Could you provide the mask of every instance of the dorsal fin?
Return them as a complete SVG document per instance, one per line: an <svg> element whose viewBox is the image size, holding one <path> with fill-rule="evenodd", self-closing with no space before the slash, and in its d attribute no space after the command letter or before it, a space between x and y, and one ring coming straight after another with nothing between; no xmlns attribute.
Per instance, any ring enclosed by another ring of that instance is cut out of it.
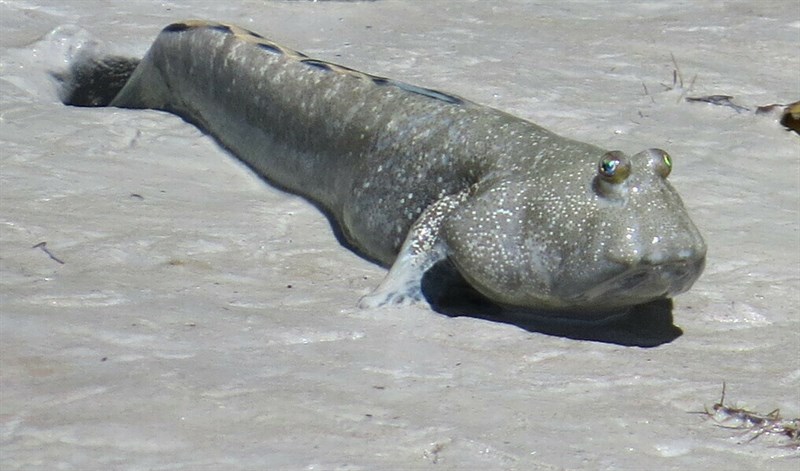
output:
<svg viewBox="0 0 800 471"><path fill-rule="evenodd" d="M234 25L213 22L202 20L188 20L188 21L172 24L163 29L163 32L181 32L193 29L208 28L227 34L232 34L238 39L256 46L267 53L275 55L285 55L324 73L332 72L353 77L362 80L368 81L378 86L393 86L404 91L451 104L462 104L466 101L457 96L435 90L417 86L403 82L369 74L344 66L323 60L313 59L300 52L282 46L263 37L256 33Z"/></svg>

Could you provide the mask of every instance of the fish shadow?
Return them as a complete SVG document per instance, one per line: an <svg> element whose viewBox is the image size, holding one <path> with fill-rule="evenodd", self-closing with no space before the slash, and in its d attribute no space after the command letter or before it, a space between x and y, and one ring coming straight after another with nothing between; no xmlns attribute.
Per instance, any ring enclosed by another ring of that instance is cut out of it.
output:
<svg viewBox="0 0 800 471"><path fill-rule="evenodd" d="M682 335L683 331L673 323L672 309L673 304L671 299L662 299L633 307L628 313L599 321L586 321L557 318L541 312L511 309L495 304L470 286L449 262L441 262L425 273L422 282L422 292L434 311L452 317L469 317L514 325L527 331L565 338L647 348L651 348L671 342Z"/></svg>

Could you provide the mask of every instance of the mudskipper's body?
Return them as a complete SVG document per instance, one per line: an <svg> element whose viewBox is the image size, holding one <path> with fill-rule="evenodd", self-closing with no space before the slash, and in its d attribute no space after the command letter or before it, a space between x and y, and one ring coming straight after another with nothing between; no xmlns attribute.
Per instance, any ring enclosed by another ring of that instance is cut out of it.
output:
<svg viewBox="0 0 800 471"><path fill-rule="evenodd" d="M421 275L438 261L447 259L476 290L500 305L579 318L623 312L632 306L686 291L702 273L707 247L667 179L672 163L667 153L653 148L630 157L564 138L527 121L458 97L363 73L296 53L238 27L201 21L190 21L165 27L142 61L94 60L74 65L68 103L168 110L198 125L260 174L281 187L312 199L330 213L354 249L392 269L380 288L362 300L362 307L419 300ZM104 90L92 90L90 77L104 67L110 81ZM93 96L106 93L111 101Z"/></svg>

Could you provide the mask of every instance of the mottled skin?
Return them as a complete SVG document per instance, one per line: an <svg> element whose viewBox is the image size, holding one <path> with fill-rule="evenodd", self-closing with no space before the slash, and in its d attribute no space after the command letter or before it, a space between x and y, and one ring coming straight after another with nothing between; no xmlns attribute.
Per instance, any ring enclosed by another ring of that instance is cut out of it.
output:
<svg viewBox="0 0 800 471"><path fill-rule="evenodd" d="M529 122L462 98L358 72L293 52L238 27L192 20L166 27L110 105L128 108L152 108L170 111L201 127L260 174L277 185L315 201L329 212L353 247L365 255L393 268L378 290L361 300L362 307L420 300L420 277L436 262L447 258L474 288L500 305L580 318L624 312L632 306L686 291L702 273L707 247L667 179L672 164L665 152L653 148L630 157L559 136Z"/></svg>

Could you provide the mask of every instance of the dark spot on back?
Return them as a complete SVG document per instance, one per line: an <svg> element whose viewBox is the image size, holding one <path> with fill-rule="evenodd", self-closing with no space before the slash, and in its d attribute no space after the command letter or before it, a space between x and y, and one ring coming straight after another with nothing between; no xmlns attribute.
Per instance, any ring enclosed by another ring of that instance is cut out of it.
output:
<svg viewBox="0 0 800 471"><path fill-rule="evenodd" d="M383 86L393 85L405 91L453 104L462 104L463 100L459 97L435 90L416 86L403 82L397 81L382 77L372 76L372 80L376 85Z"/></svg>
<svg viewBox="0 0 800 471"><path fill-rule="evenodd" d="M192 28L190 26L184 23L174 23L165 27L162 31L163 32L180 32L185 31Z"/></svg>
<svg viewBox="0 0 800 471"><path fill-rule="evenodd" d="M301 61L302 63L324 71L331 71L331 65L326 62L313 59L306 59Z"/></svg>
<svg viewBox="0 0 800 471"><path fill-rule="evenodd" d="M273 54L280 55L283 53L281 49L276 46L272 44L266 43L258 43L258 47Z"/></svg>
<svg viewBox="0 0 800 471"><path fill-rule="evenodd" d="M444 93L436 90L419 87L402 82L394 82L398 87L407 91L438 100L453 104L460 104L464 102L461 99L455 96Z"/></svg>
<svg viewBox="0 0 800 471"><path fill-rule="evenodd" d="M211 29L222 32L228 34L232 33L232 31L230 27L225 25L218 24L216 25L211 26Z"/></svg>
<svg viewBox="0 0 800 471"><path fill-rule="evenodd" d="M260 39L264 39L264 36L261 35L252 31L247 30L248 34L255 37Z"/></svg>

